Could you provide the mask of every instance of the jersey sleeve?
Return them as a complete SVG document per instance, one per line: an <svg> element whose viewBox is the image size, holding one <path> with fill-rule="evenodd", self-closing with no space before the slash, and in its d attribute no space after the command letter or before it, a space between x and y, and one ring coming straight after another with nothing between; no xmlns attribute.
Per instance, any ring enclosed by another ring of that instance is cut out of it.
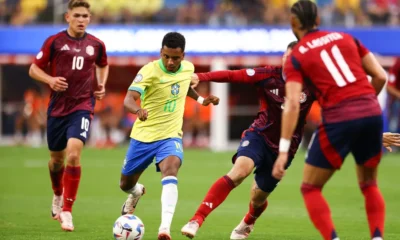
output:
<svg viewBox="0 0 400 240"><path fill-rule="evenodd" d="M284 77L286 80L286 82L297 82L303 84L303 77L301 71L301 67L299 62L293 54L293 52L291 56L287 58L284 69Z"/></svg>
<svg viewBox="0 0 400 240"><path fill-rule="evenodd" d="M225 82L236 83L255 83L266 79L270 77L274 74L278 73L280 68L267 66L268 67L260 68L233 70L219 71L204 73L198 73L199 80L202 81Z"/></svg>
<svg viewBox="0 0 400 240"><path fill-rule="evenodd" d="M105 44L102 42L100 42L100 44L98 56L96 60L96 65L101 66L99 67L104 67L108 65L108 61L107 56Z"/></svg>
<svg viewBox="0 0 400 240"><path fill-rule="evenodd" d="M400 58L398 58L393 66L390 68L389 73L389 78L388 85L395 87L396 87L397 80L398 81L400 81L399 77L400 75Z"/></svg>
<svg viewBox="0 0 400 240"><path fill-rule="evenodd" d="M354 40L357 46L360 57L362 58L370 52L358 39L354 38Z"/></svg>
<svg viewBox="0 0 400 240"><path fill-rule="evenodd" d="M42 69L45 69L50 61L54 50L54 46L53 45L55 40L55 36L51 36L45 41L40 51L35 58L33 63Z"/></svg>
<svg viewBox="0 0 400 240"><path fill-rule="evenodd" d="M153 69L154 69L151 63L150 63L141 68L140 70L134 79L129 88L130 91L136 91L140 93L142 96L146 89L149 85L150 87L153 76Z"/></svg>

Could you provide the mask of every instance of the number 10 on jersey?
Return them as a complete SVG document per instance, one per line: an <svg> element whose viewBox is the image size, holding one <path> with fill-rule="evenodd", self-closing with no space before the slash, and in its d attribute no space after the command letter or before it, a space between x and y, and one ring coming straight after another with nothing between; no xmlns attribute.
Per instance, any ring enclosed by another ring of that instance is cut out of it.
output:
<svg viewBox="0 0 400 240"><path fill-rule="evenodd" d="M84 63L84 57L80 56L74 56L72 64L72 70L82 70Z"/></svg>

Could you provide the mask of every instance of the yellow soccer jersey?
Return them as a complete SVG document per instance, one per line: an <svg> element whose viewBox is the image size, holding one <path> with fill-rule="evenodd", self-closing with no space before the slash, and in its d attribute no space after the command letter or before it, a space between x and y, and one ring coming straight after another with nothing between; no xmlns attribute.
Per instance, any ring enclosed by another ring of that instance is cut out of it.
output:
<svg viewBox="0 0 400 240"><path fill-rule="evenodd" d="M131 132L131 138L143 142L152 142L169 138L182 138L182 127L185 102L188 90L190 86L191 77L194 72L194 67L191 62L182 60L180 69L174 73L168 71L164 66L161 59L149 63L141 68L128 90L140 92L141 96L141 108L148 110L148 118L146 121L136 120Z"/></svg>

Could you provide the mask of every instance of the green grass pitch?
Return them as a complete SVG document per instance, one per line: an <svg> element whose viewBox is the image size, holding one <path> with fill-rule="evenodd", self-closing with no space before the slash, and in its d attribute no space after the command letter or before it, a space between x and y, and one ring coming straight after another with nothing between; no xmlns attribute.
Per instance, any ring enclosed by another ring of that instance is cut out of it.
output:
<svg viewBox="0 0 400 240"><path fill-rule="evenodd" d="M120 169L124 158L125 148L109 150L85 149L82 158L82 179L77 200L73 210L75 232L70 233L62 232L59 223L50 219L50 209L52 194L47 167L48 154L46 148L36 149L17 147L1 147L0 152L0 239L14 240L31 239L49 240L66 239L112 239L112 225L119 215L121 205L125 201L126 195L119 188ZM301 180L304 152L300 152L289 170L287 175L269 199L269 207L256 223L255 230L248 239L259 240L275 239L284 240L304 240L321 239L308 218L299 189ZM171 231L174 240L185 239L180 233L181 228L193 214L210 186L216 179L227 173L231 166L230 160L232 153L215 153L205 150L186 150L184 164L178 177L179 183L179 199ZM342 240L361 240L369 239L363 199L356 180L353 160L349 157L344 166L325 187L324 194L330 204L337 230ZM198 233L197 240L217 240L228 239L232 230L239 222L247 211L252 177L248 178L242 185L235 189L223 204L211 214ZM379 185L386 199L387 207L386 239L400 239L400 156L395 154L387 154L381 164ZM161 179L160 174L155 172L155 167L151 166L142 176L141 181L146 187L147 192L140 201L136 213L144 222L146 231L144 239L156 239L160 220L160 209Z"/></svg>

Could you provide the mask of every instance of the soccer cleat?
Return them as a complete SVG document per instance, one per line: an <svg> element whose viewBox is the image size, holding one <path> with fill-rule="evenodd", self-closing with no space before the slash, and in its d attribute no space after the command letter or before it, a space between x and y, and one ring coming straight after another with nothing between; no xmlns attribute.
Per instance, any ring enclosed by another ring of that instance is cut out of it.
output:
<svg viewBox="0 0 400 240"><path fill-rule="evenodd" d="M249 235L253 230L254 226L254 224L249 225L244 222L244 220L242 220L238 226L233 230L231 234L230 239L233 240L247 239Z"/></svg>
<svg viewBox="0 0 400 240"><path fill-rule="evenodd" d="M71 212L63 211L59 214L59 222L60 220L62 230L66 231L70 231L70 232L74 230L74 226L72 220L72 216Z"/></svg>
<svg viewBox="0 0 400 240"><path fill-rule="evenodd" d="M163 228L159 230L158 236L158 240L172 240L170 233L170 230L166 228Z"/></svg>
<svg viewBox="0 0 400 240"><path fill-rule="evenodd" d="M61 195L62 196L53 195L52 205L51 212L52 218L55 220L57 220L60 213L61 213L63 205L63 196Z"/></svg>
<svg viewBox="0 0 400 240"><path fill-rule="evenodd" d="M192 220L184 226L183 227L181 230L182 235L184 235L189 238L191 239L194 238L200 226L196 220Z"/></svg>
<svg viewBox="0 0 400 240"><path fill-rule="evenodd" d="M135 195L138 197L134 197L134 195L130 194L129 194L128 198L122 206L121 215L132 214L133 214L135 210L139 200L141 196L145 194L145 189L143 185L141 184L137 184L137 188L135 190Z"/></svg>

